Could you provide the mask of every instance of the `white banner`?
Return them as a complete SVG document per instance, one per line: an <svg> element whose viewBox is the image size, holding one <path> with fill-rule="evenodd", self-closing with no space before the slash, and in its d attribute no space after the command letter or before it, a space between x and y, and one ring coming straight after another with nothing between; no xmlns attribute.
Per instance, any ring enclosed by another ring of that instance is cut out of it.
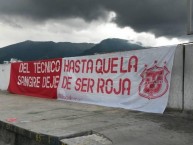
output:
<svg viewBox="0 0 193 145"><path fill-rule="evenodd" d="M116 107L141 111L159 113L163 113L166 107L168 99L170 85L171 73L173 64L173 60L176 46L166 46L168 47L163 47L140 50L124 52L103 54L101 55L96 55L79 57L63 58L61 75L59 84L57 92L59 100L71 101L76 102L93 104L105 106Z"/></svg>

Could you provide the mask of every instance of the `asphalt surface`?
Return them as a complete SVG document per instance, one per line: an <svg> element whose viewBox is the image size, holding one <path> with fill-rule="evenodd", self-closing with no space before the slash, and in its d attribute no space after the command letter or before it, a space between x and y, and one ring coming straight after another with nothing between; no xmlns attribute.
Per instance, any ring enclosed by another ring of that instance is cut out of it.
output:
<svg viewBox="0 0 193 145"><path fill-rule="evenodd" d="M37 98L33 97L10 94L6 92L0 92L0 121L18 128L35 133L47 135L51 137L57 137L63 144L76 145L101 145L105 144L126 145L193 145L193 117L192 113L177 112L171 111L167 111L163 114L155 114L139 112L116 108L103 107L94 105L83 104ZM36 141L41 140L41 136L35 136Z"/></svg>

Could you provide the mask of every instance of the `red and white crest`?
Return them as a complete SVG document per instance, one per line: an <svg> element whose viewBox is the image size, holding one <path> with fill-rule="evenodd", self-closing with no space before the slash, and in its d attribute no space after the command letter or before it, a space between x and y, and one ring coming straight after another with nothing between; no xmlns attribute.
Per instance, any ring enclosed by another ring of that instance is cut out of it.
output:
<svg viewBox="0 0 193 145"><path fill-rule="evenodd" d="M142 80L139 86L139 95L146 98L151 99L155 99L160 97L164 95L167 91L169 87L168 81L166 77L169 73L170 73L165 64L163 67L158 67L157 65L157 61L155 61L154 66L150 68L147 68L147 65L145 65L145 69L144 70L141 74Z"/></svg>

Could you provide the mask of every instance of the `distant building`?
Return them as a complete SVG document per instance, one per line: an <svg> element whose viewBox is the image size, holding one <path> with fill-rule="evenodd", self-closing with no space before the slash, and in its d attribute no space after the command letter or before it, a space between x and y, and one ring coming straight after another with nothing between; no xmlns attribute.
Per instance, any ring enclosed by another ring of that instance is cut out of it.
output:
<svg viewBox="0 0 193 145"><path fill-rule="evenodd" d="M22 62L23 61L13 58L11 58L10 61L4 61L4 64L6 64L18 62Z"/></svg>

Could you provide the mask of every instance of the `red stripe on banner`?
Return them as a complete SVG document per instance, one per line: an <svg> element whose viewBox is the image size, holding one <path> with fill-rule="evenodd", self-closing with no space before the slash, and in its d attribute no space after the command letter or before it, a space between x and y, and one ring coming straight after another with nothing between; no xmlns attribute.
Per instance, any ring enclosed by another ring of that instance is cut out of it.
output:
<svg viewBox="0 0 193 145"><path fill-rule="evenodd" d="M60 78L62 60L61 58L59 59L53 59L47 60L26 62L12 63L11 66L11 70L10 81L8 89L8 91L12 93L26 95L40 97L45 98L56 99L57 97L57 89Z"/></svg>

